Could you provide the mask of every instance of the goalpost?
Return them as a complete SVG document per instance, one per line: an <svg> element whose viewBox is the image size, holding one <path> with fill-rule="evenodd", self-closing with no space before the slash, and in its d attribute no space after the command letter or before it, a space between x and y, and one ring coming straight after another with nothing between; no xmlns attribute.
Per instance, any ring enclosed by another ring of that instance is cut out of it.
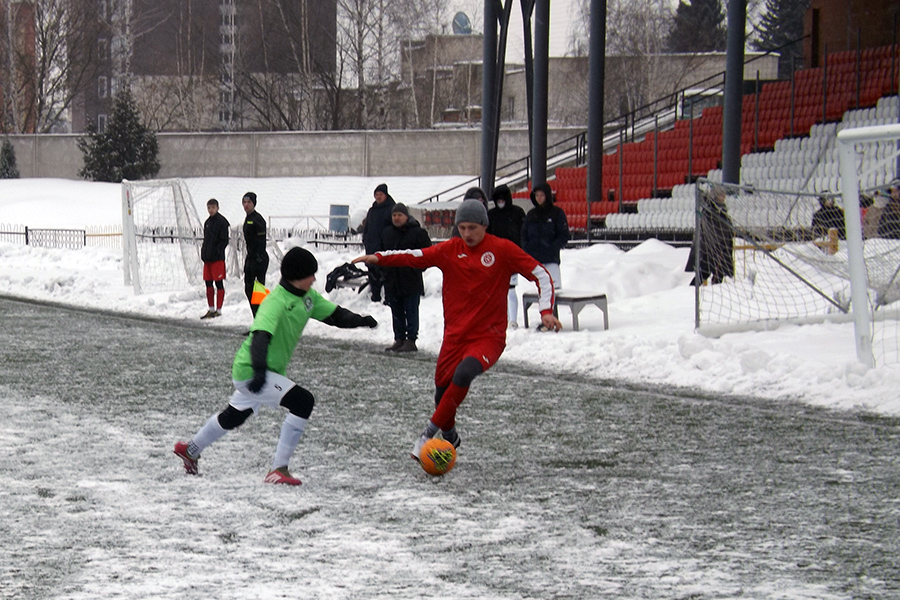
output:
<svg viewBox="0 0 900 600"><path fill-rule="evenodd" d="M126 285L133 285L136 294L152 291L184 289L202 284L202 263L200 259L200 249L203 237L203 225L183 181L176 179L147 181L123 181L122 186L124 273Z"/></svg>
<svg viewBox="0 0 900 600"><path fill-rule="evenodd" d="M840 170L840 190L818 194L764 189L699 180L697 188L694 267L700 271L702 284L695 287L695 320L698 331L708 336L734 331L767 329L784 323L853 322L857 359L869 366L900 363L900 202L888 202L885 182L896 176L897 142L900 138L900 124L842 130L831 142L832 147L826 154ZM860 183L877 181L881 184L860 189Z"/></svg>
<svg viewBox="0 0 900 600"><path fill-rule="evenodd" d="M860 213L860 175L858 171L860 163L859 146L884 140L900 140L900 125L882 125L843 130L837 134L837 145L839 152L841 184L847 224L848 259L854 310L854 322L857 358L869 367L876 365L873 350L873 334L881 335L882 348L888 340L885 334L891 331L895 340L897 332L897 308L889 306L897 299L897 281L900 270L900 255L894 242L887 247L877 239L869 240L874 250L888 254L886 282L878 282L878 272L869 273L862 233ZM880 319L877 329L873 316L878 310L885 319ZM870 280L877 285L871 286L876 293L875 298L869 298ZM873 312L869 311L871 301ZM889 320L888 312L893 313Z"/></svg>

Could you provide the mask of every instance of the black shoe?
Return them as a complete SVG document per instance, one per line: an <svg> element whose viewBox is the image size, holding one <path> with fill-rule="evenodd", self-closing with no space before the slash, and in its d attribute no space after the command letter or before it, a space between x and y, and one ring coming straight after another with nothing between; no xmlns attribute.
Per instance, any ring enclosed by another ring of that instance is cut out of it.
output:
<svg viewBox="0 0 900 600"><path fill-rule="evenodd" d="M442 430L442 435L446 441L450 442L456 450L461 446L461 436L457 433L459 432L455 432L451 435L447 435L451 432L443 432Z"/></svg>
<svg viewBox="0 0 900 600"><path fill-rule="evenodd" d="M399 353L414 352L418 351L416 344L414 340L404 340L401 344L395 351Z"/></svg>
<svg viewBox="0 0 900 600"><path fill-rule="evenodd" d="M387 352L396 352L403 345L404 341L405 340L395 340L394 344L391 347L385 348L386 353Z"/></svg>

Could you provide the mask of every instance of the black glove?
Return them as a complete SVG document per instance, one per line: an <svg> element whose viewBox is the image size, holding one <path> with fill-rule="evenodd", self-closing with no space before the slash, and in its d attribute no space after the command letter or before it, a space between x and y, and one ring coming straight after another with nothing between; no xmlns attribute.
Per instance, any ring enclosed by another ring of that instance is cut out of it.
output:
<svg viewBox="0 0 900 600"><path fill-rule="evenodd" d="M375 328L379 325L376 319L370 315L368 315L363 317L362 321L363 321L364 326L371 328Z"/></svg>
<svg viewBox="0 0 900 600"><path fill-rule="evenodd" d="M248 391L254 394L256 394L261 390L264 385L266 381L266 371L261 370L259 371L255 371L253 377L247 387Z"/></svg>

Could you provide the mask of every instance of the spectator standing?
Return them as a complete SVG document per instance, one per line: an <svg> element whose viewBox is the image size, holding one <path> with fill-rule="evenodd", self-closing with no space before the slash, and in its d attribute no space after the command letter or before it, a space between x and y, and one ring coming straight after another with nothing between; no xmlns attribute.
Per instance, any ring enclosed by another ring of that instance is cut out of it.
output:
<svg viewBox="0 0 900 600"><path fill-rule="evenodd" d="M374 317L358 315L331 302L312 289L318 265L314 256L307 250L295 246L286 254L281 264L281 280L260 306L248 336L238 350L233 361L232 374L235 389L226 408L208 419L188 442L176 442L173 452L182 459L185 472L192 475L198 474L198 462L203 451L228 432L239 427L263 406L287 409L272 462L272 467L264 479L264 483L298 485L302 482L290 474L288 464L303 434L315 402L313 394L287 378L286 371L306 324L311 318L338 328L377 327Z"/></svg>
<svg viewBox="0 0 900 600"><path fill-rule="evenodd" d="M889 198L887 204L884 209L878 227L878 233L879 237L891 239L900 239L900 180L894 180L888 190Z"/></svg>
<svg viewBox="0 0 900 600"><path fill-rule="evenodd" d="M558 289L562 287L560 269L560 252L569 239L569 230L566 216L563 210L555 206L552 188L546 183L542 183L535 186L531 193L531 200L534 207L527 213L522 230L522 248L536 260L545 266L550 273L553 280L554 288Z"/></svg>
<svg viewBox="0 0 900 600"><path fill-rule="evenodd" d="M203 277L205 285L208 310L200 319L214 318L220 316L224 300L224 282L226 278L226 249L229 242L229 234L230 224L224 216L219 213L219 204L217 199L213 198L207 201L208 218L204 224L204 235L201 250L201 260L203 264Z"/></svg>
<svg viewBox="0 0 900 600"><path fill-rule="evenodd" d="M526 214L522 208L514 204L509 186L499 185L492 194L492 199L495 206L488 211L489 222L487 233L509 240L521 247L521 236ZM508 294L508 325L511 329L517 327L517 319L518 301L516 291L519 275L515 273L511 276Z"/></svg>
<svg viewBox="0 0 900 600"><path fill-rule="evenodd" d="M818 238L828 235L829 229L837 229L839 239L846 239L844 210L840 207L835 205L834 198L822 196L819 198L820 208L814 213L811 225L813 237Z"/></svg>
<svg viewBox="0 0 900 600"><path fill-rule="evenodd" d="M700 249L700 272L695 274L691 286L701 285L709 278L711 284L722 283L726 277L734 277L733 234L733 224L729 214L726 202L726 191L723 186L713 183L711 189L700 197L699 245ZM685 271L694 272L697 243L692 245Z"/></svg>
<svg viewBox="0 0 900 600"><path fill-rule="evenodd" d="M504 299L511 274L517 272L538 285L541 320L545 327L557 331L562 328L558 319L552 314L554 295L549 273L543 266L510 241L487 234L488 216L483 204L475 199L463 201L456 213L455 220L460 236L424 249L378 253L355 258L352 262L421 268L436 267L442 271L444 279L442 294L444 318L444 336L435 371L435 410L424 431L413 447L412 454L416 460L423 445L440 431L444 439L456 447L460 446L460 437L454 424L457 409L466 396L473 380L496 363L506 346L506 315Z"/></svg>
<svg viewBox="0 0 900 600"><path fill-rule="evenodd" d="M388 185L382 182L374 189L374 202L366 214L363 236L363 242L366 253L371 254L381 249L381 236L386 227L390 226L392 222L391 214L395 202L388 192ZM372 302L382 302L383 273L379 267L369 268L369 286Z"/></svg>
<svg viewBox="0 0 900 600"><path fill-rule="evenodd" d="M257 201L257 195L253 192L247 192L242 199L242 206L246 213L242 228L247 251L244 266L244 281L245 293L250 305L253 316L256 316L258 308L252 301L254 282L257 281L264 286L269 263L269 257L266 250L267 238L266 223L263 217L256 211Z"/></svg>
<svg viewBox="0 0 900 600"><path fill-rule="evenodd" d="M888 202L888 198L883 195L880 191L876 191L873 196L871 205L867 208L862 220L863 235L864 239L869 239L878 237L878 227L885 208Z"/></svg>
<svg viewBox="0 0 900 600"><path fill-rule="evenodd" d="M423 271L419 269L408 267L382 268L385 298L391 310L394 339L394 344L385 350L396 352L417 352L416 341L418 337L420 296L424 295ZM398 203L393 206L391 215L393 223L382 231L381 251L423 249L431 246L431 240L426 230L422 228L416 219L410 216L408 209L403 203Z"/></svg>

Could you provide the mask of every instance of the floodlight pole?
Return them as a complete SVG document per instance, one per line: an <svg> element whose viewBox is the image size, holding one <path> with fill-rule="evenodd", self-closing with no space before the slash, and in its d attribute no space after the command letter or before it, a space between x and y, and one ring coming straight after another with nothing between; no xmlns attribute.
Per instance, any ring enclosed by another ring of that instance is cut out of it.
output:
<svg viewBox="0 0 900 600"><path fill-rule="evenodd" d="M532 181L534 185L545 183L547 176L548 88L549 57L550 0L536 0L534 16L534 87L533 110L532 169Z"/></svg>
<svg viewBox="0 0 900 600"><path fill-rule="evenodd" d="M727 41L723 133L722 158L722 172L723 182L736 184L740 183L742 112L743 101L742 96L744 69L744 54L746 11L746 0L730 0L727 7Z"/></svg>
<svg viewBox="0 0 900 600"><path fill-rule="evenodd" d="M606 0L591 0L591 15L589 49L589 108L587 142L587 182L588 216L587 239L591 243L591 207L603 200L602 180L603 176L602 159L604 154L603 141L604 134L603 130L606 31Z"/></svg>
<svg viewBox="0 0 900 600"><path fill-rule="evenodd" d="M498 22L499 14L497 3L487 0L484 4L483 58L482 64L481 165L480 182L483 189L492 188L496 173L495 156L493 149L495 145L495 140L499 133L499 123L496 117L496 107L499 100L495 95L497 73L498 39Z"/></svg>

